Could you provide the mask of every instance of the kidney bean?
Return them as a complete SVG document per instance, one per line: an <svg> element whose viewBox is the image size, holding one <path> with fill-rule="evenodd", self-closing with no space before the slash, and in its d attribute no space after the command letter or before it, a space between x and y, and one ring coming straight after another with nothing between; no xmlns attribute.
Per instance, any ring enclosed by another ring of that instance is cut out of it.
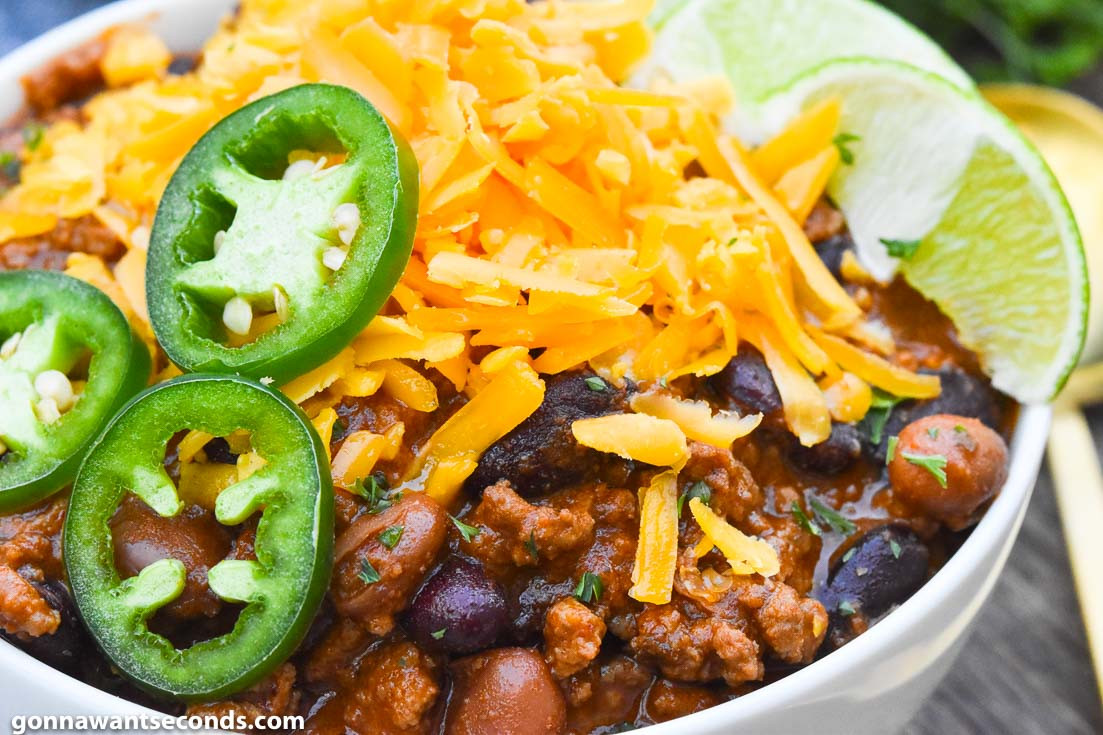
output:
<svg viewBox="0 0 1103 735"><path fill-rule="evenodd" d="M436 502L422 492L406 492L400 501L381 513L363 515L338 538L335 553L333 595L338 613L361 621L375 634L382 635L392 630L395 615L405 609L444 545L449 521L446 513ZM401 534L390 549L378 537L388 529L401 527ZM378 580L364 579L365 561L378 576Z"/></svg>
<svg viewBox="0 0 1103 735"><path fill-rule="evenodd" d="M863 631L867 625L912 595L927 579L929 560L928 549L911 529L901 524L889 524L869 530L842 558L818 596L829 613L829 629L825 649L842 645Z"/></svg>
<svg viewBox="0 0 1103 735"><path fill-rule="evenodd" d="M782 401L772 375L762 355L752 346L746 343L740 343L737 354L722 371L709 379L710 385L719 393L735 402L744 413L760 413L767 415L779 411L782 407Z"/></svg>
<svg viewBox="0 0 1103 735"><path fill-rule="evenodd" d="M453 688L445 720L444 735L558 735L564 731L566 724L566 702L542 656L534 650L519 648L500 648L475 655L453 662Z"/></svg>
<svg viewBox="0 0 1103 735"><path fill-rule="evenodd" d="M1007 478L1008 449L1001 436L977 420L954 415L937 415L923 418L910 424L901 431L893 458L889 465L889 476L895 495L919 511L943 523L952 530L959 530L975 523L977 510L997 493Z"/></svg>
<svg viewBox="0 0 1103 735"><path fill-rule="evenodd" d="M481 563L459 556L447 560L426 583L415 597L405 617L404 626L413 639L426 649L446 651L451 654L467 654L492 646L509 624L509 619L505 597L501 587L489 578Z"/></svg>
<svg viewBox="0 0 1103 735"><path fill-rule="evenodd" d="M791 446L787 455L791 463L804 471L825 476L838 475L851 467L862 455L861 433L853 424L834 423L828 438L819 444L807 448L794 441Z"/></svg>

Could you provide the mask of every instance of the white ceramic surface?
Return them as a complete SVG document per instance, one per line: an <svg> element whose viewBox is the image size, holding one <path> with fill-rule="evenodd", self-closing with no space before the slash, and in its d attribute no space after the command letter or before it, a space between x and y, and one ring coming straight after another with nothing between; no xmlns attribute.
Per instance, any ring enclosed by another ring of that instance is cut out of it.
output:
<svg viewBox="0 0 1103 735"><path fill-rule="evenodd" d="M856 641L780 681L728 703L685 718L646 729L647 735L719 735L724 734L789 735L798 733L868 735L892 733L906 723L952 665L972 621L989 594L1019 530L1038 471L1051 416L1048 406L1024 407L1012 445L1012 462L1006 487L960 550L917 594ZM123 0L67 23L0 59L0 121L17 112L23 103L19 77L108 27L125 22L147 22L176 51L195 51L234 5L234 0ZM147 710L109 695L59 673L0 640L0 729L6 730L13 714L153 714Z"/></svg>

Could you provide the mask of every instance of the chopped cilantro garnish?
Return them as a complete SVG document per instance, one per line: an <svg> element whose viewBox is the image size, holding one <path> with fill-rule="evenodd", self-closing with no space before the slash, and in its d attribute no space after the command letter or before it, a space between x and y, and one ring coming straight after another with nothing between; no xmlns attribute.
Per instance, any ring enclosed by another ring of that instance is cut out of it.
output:
<svg viewBox="0 0 1103 735"><path fill-rule="evenodd" d="M661 387L666 388L669 386L669 380L667 376L664 376L659 379L658 383Z"/></svg>
<svg viewBox="0 0 1103 735"><path fill-rule="evenodd" d="M679 497L677 507L679 517L681 517L682 511L685 503L694 498L699 498L703 504L708 505L711 499L711 488L703 481L698 481L693 484Z"/></svg>
<svg viewBox="0 0 1103 735"><path fill-rule="evenodd" d="M862 140L860 136L850 133L843 132L837 135L832 141L839 153L840 158L845 165L853 165L855 158L853 151L850 149L848 144Z"/></svg>
<svg viewBox="0 0 1103 735"><path fill-rule="evenodd" d="M379 534L378 539L382 545L389 549L393 549L402 537L404 530L404 526L400 525L394 525L385 529Z"/></svg>
<svg viewBox="0 0 1103 735"><path fill-rule="evenodd" d="M32 122L23 128L22 134L26 146L28 150L33 152L40 146L43 141L45 131L45 127L38 123Z"/></svg>
<svg viewBox="0 0 1103 735"><path fill-rule="evenodd" d="M868 430L870 441L874 444L880 444L883 437L884 429L895 406L905 400L884 391L874 388L870 408L862 422L863 426Z"/></svg>
<svg viewBox="0 0 1103 735"><path fill-rule="evenodd" d="M432 638L439 640L443 638L447 630L446 627L438 630L431 633Z"/></svg>
<svg viewBox="0 0 1103 735"><path fill-rule="evenodd" d="M843 615L848 617L855 614L855 610L853 606L849 601L844 600L838 603L837 610Z"/></svg>
<svg viewBox="0 0 1103 735"><path fill-rule="evenodd" d="M339 418L335 420L332 429L332 439L340 439L344 437L347 430L347 424L341 419Z"/></svg>
<svg viewBox="0 0 1103 735"><path fill-rule="evenodd" d="M886 457L886 464L891 463L895 456L897 446L899 440L897 436L894 436L889 438L887 446Z"/></svg>
<svg viewBox="0 0 1103 735"><path fill-rule="evenodd" d="M830 526L834 531L843 535L850 535L856 530L856 526L850 521L833 509L827 506L815 497L810 497L809 504L813 510L816 518Z"/></svg>
<svg viewBox="0 0 1103 735"><path fill-rule="evenodd" d="M947 488L947 475L945 471L947 460L945 456L939 455L923 455L904 452L900 454L905 460L912 464L926 469L937 481L942 488Z"/></svg>
<svg viewBox="0 0 1103 735"><path fill-rule="evenodd" d="M894 558L899 559L901 554L901 548L898 542L894 540L890 540L889 545Z"/></svg>
<svg viewBox="0 0 1103 735"><path fill-rule="evenodd" d="M10 151L0 151L0 167L6 167L11 165L17 160L15 154Z"/></svg>
<svg viewBox="0 0 1103 735"><path fill-rule="evenodd" d="M603 392L607 390L607 385L601 377L595 376L584 378L584 382L589 390L596 392Z"/></svg>
<svg viewBox="0 0 1103 735"><path fill-rule="evenodd" d="M603 592L603 584L599 576L589 572L584 572L581 577L573 593L575 598L585 603L595 603L599 602Z"/></svg>
<svg viewBox="0 0 1103 735"><path fill-rule="evenodd" d="M852 547L845 553L841 560L842 564L848 561L855 555L857 551L857 547Z"/></svg>
<svg viewBox="0 0 1103 735"><path fill-rule="evenodd" d="M933 439L937 439L939 435L939 427L929 427L927 430L927 435Z"/></svg>
<svg viewBox="0 0 1103 735"><path fill-rule="evenodd" d="M529 539L525 543L526 548L534 559L539 560L539 552L534 535L534 530L530 534Z"/></svg>
<svg viewBox="0 0 1103 735"><path fill-rule="evenodd" d="M390 507L401 496L391 497L387 495L388 485L382 473L377 472L366 478L362 478L356 481L348 490L367 501L369 514L378 514Z"/></svg>
<svg viewBox="0 0 1103 735"><path fill-rule="evenodd" d="M891 257L907 260L911 259L919 249L922 241L918 240L910 241L881 238L880 241L885 246L888 253Z"/></svg>
<svg viewBox="0 0 1103 735"><path fill-rule="evenodd" d="M481 529L475 526L469 525L450 515L450 518L465 542L470 542L481 533Z"/></svg>
<svg viewBox="0 0 1103 735"><path fill-rule="evenodd" d="M793 516L797 523L807 531L816 536L821 536L822 532L818 525L810 519L797 502L793 501L791 505L791 511Z"/></svg>
<svg viewBox="0 0 1103 735"><path fill-rule="evenodd" d="M965 426L961 424L956 424L954 428L954 432L961 434L968 434L967 430Z"/></svg>
<svg viewBox="0 0 1103 735"><path fill-rule="evenodd" d="M379 574L366 557L361 560L361 570L358 576L365 585L371 585L380 581L381 578Z"/></svg>

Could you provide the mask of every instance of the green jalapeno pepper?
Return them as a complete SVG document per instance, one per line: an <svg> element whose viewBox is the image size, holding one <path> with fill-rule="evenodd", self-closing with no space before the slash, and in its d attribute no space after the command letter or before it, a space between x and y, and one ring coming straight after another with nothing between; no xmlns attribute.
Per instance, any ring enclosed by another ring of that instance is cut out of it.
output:
<svg viewBox="0 0 1103 735"><path fill-rule="evenodd" d="M104 293L84 282L59 273L38 271L0 272L0 512L14 511L39 501L70 483L87 447L118 408L147 384L151 368L149 351L132 330L126 318Z"/></svg>
<svg viewBox="0 0 1103 735"><path fill-rule="evenodd" d="M237 373L284 383L335 356L384 304L409 259L417 219L419 170L410 148L368 101L349 88L309 83L253 102L220 121L187 153L163 195L153 228L146 274L149 313L156 336L170 359L185 370ZM337 163L328 167L323 160L287 163L293 151L308 151ZM232 347L234 336L245 334L254 341ZM270 328L257 335L261 317Z"/></svg>
<svg viewBox="0 0 1103 735"><path fill-rule="evenodd" d="M241 376L188 375L151 387L122 409L90 450L75 481L64 529L65 564L75 600L84 623L114 665L142 688L160 695L190 701L219 699L251 686L289 657L303 638L325 594L332 565L334 500L326 449L305 414L282 394ZM163 517L177 516L185 507L163 465L167 444L175 433L187 427L221 437L238 430L249 431L252 450L266 462L255 473L221 491L214 504L215 519L230 527L260 513L254 546L256 560L225 559L208 570L209 589L222 600L245 603L231 632L178 651L169 640L149 630L147 621L159 609L180 595L188 573L182 562L169 558L156 561L123 581L115 567L110 521L127 493L132 493Z"/></svg>

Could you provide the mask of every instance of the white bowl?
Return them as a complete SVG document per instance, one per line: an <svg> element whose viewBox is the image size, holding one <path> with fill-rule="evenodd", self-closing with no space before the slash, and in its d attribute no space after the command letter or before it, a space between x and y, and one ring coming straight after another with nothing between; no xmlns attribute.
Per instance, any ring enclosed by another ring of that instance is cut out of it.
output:
<svg viewBox="0 0 1103 735"><path fill-rule="evenodd" d="M1038 473L1052 411L1046 406L1023 407L1012 444L1009 478L1001 493L961 548L921 590L864 635L815 663L775 683L727 703L693 715L646 729L649 735L715 735L737 733L790 735L794 733L884 735L903 727L949 669L972 623L1000 573L1020 526ZM0 121L16 113L24 103L20 77L115 24L145 21L177 52L196 51L217 26L220 19L235 6L237 0L122 0L66 23L0 59ZM8 724L13 715L155 715L152 711L105 693L58 672L0 640L0 723Z"/></svg>

